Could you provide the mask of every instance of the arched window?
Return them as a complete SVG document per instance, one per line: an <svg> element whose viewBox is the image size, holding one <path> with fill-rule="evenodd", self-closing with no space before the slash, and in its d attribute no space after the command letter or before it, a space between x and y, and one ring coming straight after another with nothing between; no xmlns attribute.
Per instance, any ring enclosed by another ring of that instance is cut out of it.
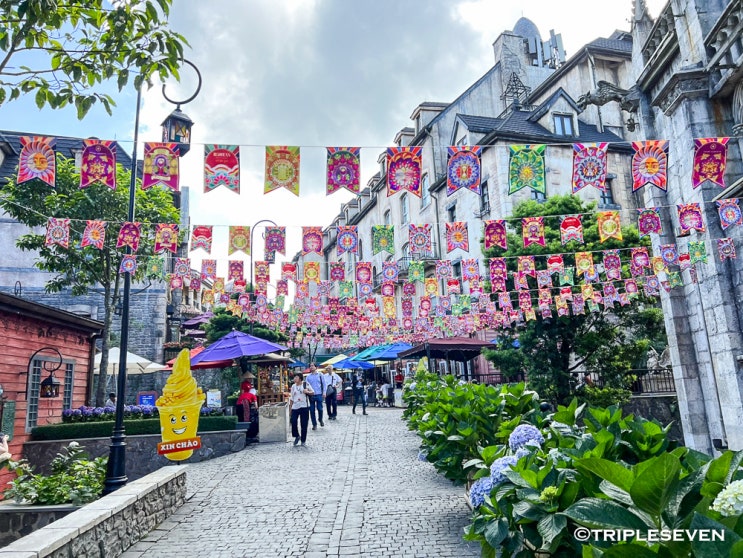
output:
<svg viewBox="0 0 743 558"><path fill-rule="evenodd" d="M407 224L409 221L409 199L407 194L403 194L400 199L401 211L401 220L402 224Z"/></svg>
<svg viewBox="0 0 743 558"><path fill-rule="evenodd" d="M384 225L390 225L391 223L391 214L390 210L386 210L388 211L385 211L383 219Z"/></svg>
<svg viewBox="0 0 743 558"><path fill-rule="evenodd" d="M429 174L423 174L421 182L421 208L427 207L430 203L431 199L429 188Z"/></svg>

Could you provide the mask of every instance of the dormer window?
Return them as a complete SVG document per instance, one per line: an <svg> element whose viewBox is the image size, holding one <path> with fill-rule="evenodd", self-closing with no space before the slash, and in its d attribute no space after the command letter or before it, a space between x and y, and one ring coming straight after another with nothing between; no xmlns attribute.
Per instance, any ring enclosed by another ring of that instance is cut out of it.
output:
<svg viewBox="0 0 743 558"><path fill-rule="evenodd" d="M553 114L555 134L561 136L575 136L573 125L573 116L569 114Z"/></svg>

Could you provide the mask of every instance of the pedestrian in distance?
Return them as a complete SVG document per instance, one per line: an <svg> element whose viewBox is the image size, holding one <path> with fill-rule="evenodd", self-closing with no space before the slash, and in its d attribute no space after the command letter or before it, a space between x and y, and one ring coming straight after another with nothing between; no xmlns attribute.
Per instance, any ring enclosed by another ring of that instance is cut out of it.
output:
<svg viewBox="0 0 743 558"><path fill-rule="evenodd" d="M354 399L352 411L355 415L357 403L361 402L364 415L367 415L366 409L365 386L363 375L359 373L355 375L352 383L353 389L353 393Z"/></svg>
<svg viewBox="0 0 743 558"><path fill-rule="evenodd" d="M105 403L104 407L115 407L116 405L116 393L112 392L108 394L108 399Z"/></svg>
<svg viewBox="0 0 743 558"><path fill-rule="evenodd" d="M295 447L301 440L301 445L305 447L309 417L309 400L314 394L310 385L304 381L302 373L296 372L293 378L294 383L291 388L289 405L290 415L290 420Z"/></svg>
<svg viewBox="0 0 743 558"><path fill-rule="evenodd" d="M316 430L318 421L321 427L324 427L323 416L323 406L326 388L324 377L318 370L314 363L310 365L310 373L306 378L306 383L312 388L313 394L310 398L310 415L313 425L311 430Z"/></svg>
<svg viewBox="0 0 743 558"><path fill-rule="evenodd" d="M337 420L337 395L342 386L342 380L339 375L335 373L332 366L329 365L325 367L325 373L322 375L326 385L325 400L328 420Z"/></svg>

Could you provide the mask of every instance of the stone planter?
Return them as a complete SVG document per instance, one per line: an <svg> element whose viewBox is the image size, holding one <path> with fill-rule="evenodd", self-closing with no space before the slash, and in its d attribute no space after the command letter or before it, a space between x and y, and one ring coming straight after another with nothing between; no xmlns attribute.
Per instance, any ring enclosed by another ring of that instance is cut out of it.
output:
<svg viewBox="0 0 743 558"><path fill-rule="evenodd" d="M75 511L81 507L68 504L43 506L18 504L11 501L2 501L0 505L0 548L5 546L20 538L33 532Z"/></svg>

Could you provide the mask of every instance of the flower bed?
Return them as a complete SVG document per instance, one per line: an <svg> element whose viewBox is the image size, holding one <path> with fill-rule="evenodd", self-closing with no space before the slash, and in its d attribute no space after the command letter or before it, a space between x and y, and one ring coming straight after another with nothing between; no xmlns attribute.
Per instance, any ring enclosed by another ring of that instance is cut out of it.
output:
<svg viewBox="0 0 743 558"><path fill-rule="evenodd" d="M114 420L116 408L112 406L98 407L80 406L79 408L63 410L62 415L63 423L73 423L86 422L109 421ZM159 415L157 407L149 405L126 405L124 408L124 419L129 420L157 418Z"/></svg>
<svg viewBox="0 0 743 558"><path fill-rule="evenodd" d="M422 455L453 482L471 484L468 492L474 515L464 537L481 543L483 556L593 556L614 557L689 556L743 556L743 452L726 451L716 459L669 441L668 428L655 421L624 414L619 407L593 408L573 402L551 414L542 409L537 396L522 384L496 389L421 375L405 396L409 404L404 416L421 438Z"/></svg>

